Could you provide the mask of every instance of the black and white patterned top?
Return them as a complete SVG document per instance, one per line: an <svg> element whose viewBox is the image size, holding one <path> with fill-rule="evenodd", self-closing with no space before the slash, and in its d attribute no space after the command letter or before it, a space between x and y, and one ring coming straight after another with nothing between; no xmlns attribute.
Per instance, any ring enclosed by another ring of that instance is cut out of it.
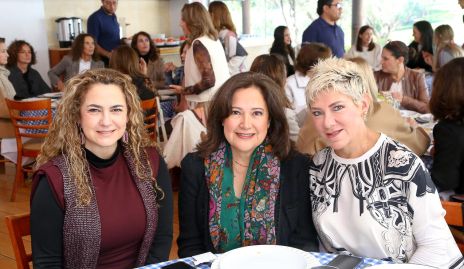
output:
<svg viewBox="0 0 464 269"><path fill-rule="evenodd" d="M360 157L352 159L341 158L330 148L323 149L314 156L310 172L310 184L313 219L323 247L329 252L341 252L346 251L356 255L381 259L388 258L398 262L407 262L431 265L441 268L449 265L461 257L460 253L443 218L444 214L436 189L420 158L403 145L382 134L374 146Z"/></svg>

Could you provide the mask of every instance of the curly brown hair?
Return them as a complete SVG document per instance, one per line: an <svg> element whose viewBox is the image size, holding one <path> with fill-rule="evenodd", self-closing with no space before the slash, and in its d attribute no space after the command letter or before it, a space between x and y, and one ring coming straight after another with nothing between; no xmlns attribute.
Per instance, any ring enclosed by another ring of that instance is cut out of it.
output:
<svg viewBox="0 0 464 269"><path fill-rule="evenodd" d="M133 158L137 176L143 180L152 181L156 190L163 196L163 192L158 186L152 175L152 171L151 167L144 167L142 163L142 159L148 157L145 147L156 146L150 139L144 127L143 116L140 106L140 101L136 90L129 77L115 70L109 69L92 69L76 76L69 80L65 85L64 95L59 104L48 134L43 145L35 167L37 169L44 164L53 158L62 154L64 155L68 163L71 163L69 174L77 189L78 204L82 206L90 204L92 193L89 183L89 165L85 157L85 153L81 144L80 134L78 123L80 120L80 112L81 106L85 99L87 93L92 86L96 84L115 85L121 89L125 97L128 109L128 122L126 128L128 135L128 140L127 145Z"/></svg>
<svg viewBox="0 0 464 269"><path fill-rule="evenodd" d="M137 47L138 37L140 36L144 36L148 38L149 42L150 48L148 52L148 58L149 60L154 62L158 60L160 58L160 54L159 50L156 46L151 37L147 32L141 31L133 35L131 42L131 47L136 51L139 56L141 56L141 54Z"/></svg>
<svg viewBox="0 0 464 269"><path fill-rule="evenodd" d="M7 51L9 55L7 62L7 67L12 67L16 65L18 60L18 55L24 45L28 46L30 48L31 52L31 61L29 65L29 66L33 65L37 63L36 54L34 49L29 43L24 40L14 40L8 47Z"/></svg>
<svg viewBox="0 0 464 269"><path fill-rule="evenodd" d="M289 129L284 110L285 105L284 100L286 99L285 95L278 85L267 76L263 74L252 72L244 72L233 76L220 87L214 96L210 104L207 121L207 133L205 139L197 145L198 154L204 158L208 158L211 153L217 150L220 144L226 140L224 133L223 121L232 114L232 100L234 95L237 90L255 87L260 91L266 103L269 113L270 124L267 135L272 148L273 153L281 160L285 159L288 155L292 146L289 137Z"/></svg>
<svg viewBox="0 0 464 269"><path fill-rule="evenodd" d="M83 33L78 35L74 41L73 40L71 51L71 56L73 61L79 61L82 55L84 48L85 38L88 37L92 38L95 44L95 40L93 36L89 34ZM95 50L92 56L92 60L97 62L100 58L98 54Z"/></svg>

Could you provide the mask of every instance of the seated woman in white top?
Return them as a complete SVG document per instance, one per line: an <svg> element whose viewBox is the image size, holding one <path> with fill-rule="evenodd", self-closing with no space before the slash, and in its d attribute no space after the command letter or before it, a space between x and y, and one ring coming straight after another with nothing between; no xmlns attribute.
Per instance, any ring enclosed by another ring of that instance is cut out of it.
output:
<svg viewBox="0 0 464 269"><path fill-rule="evenodd" d="M359 30L357 40L355 45L351 47L349 51L343 56L346 58L351 58L360 57L366 60L373 70L377 71L381 69L381 54L382 50L381 46L373 42L373 36L374 32L372 27L368 25L363 25Z"/></svg>
<svg viewBox="0 0 464 269"><path fill-rule="evenodd" d="M319 63L313 67L307 89L307 96L310 112L315 128L328 146L315 154L311 165L309 179L313 217L313 221L324 249L330 252L347 252L359 256L381 259L390 259L397 263L411 263L432 266L438 268L448 268L456 263L456 268L461 268L463 258L444 219L445 212L441 205L437 190L420 158L403 145L381 133L371 130L366 126L365 121L369 108L370 98L368 85L357 64L341 59L330 58Z"/></svg>
<svg viewBox="0 0 464 269"><path fill-rule="evenodd" d="M64 82L65 82L74 76L87 70L97 68L104 68L104 63L100 61L97 53L95 53L95 39L89 34L84 34L84 33L77 36L72 45L72 48L69 55L64 56L60 62L48 71L48 75L51 82L52 86L61 91L64 89ZM63 80L59 77L64 76Z"/></svg>
<svg viewBox="0 0 464 269"><path fill-rule="evenodd" d="M298 116L298 120L299 126L302 126L307 113L305 113L307 106L305 95L305 89L309 81L308 73L313 65L321 59L325 59L331 57L332 53L331 49L327 46L321 43L312 42L314 43L309 43L303 44L296 58L295 73L287 78L285 88L286 94L296 114L302 117Z"/></svg>

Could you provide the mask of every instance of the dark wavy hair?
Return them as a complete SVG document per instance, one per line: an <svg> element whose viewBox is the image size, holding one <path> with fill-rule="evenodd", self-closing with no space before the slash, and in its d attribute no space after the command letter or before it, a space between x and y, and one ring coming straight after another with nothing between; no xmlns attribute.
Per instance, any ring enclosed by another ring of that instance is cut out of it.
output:
<svg viewBox="0 0 464 269"><path fill-rule="evenodd" d="M310 70L312 66L316 64L319 60L328 58L332 56L331 48L322 43L312 42L310 43L303 44L297 56L295 66L295 70L303 74L306 74Z"/></svg>
<svg viewBox="0 0 464 269"><path fill-rule="evenodd" d="M435 119L439 120L464 121L464 58L460 57L452 60L443 66L436 72L433 83L432 94L429 103L430 110Z"/></svg>
<svg viewBox="0 0 464 269"><path fill-rule="evenodd" d="M232 100L234 95L237 90L253 87L259 89L266 103L269 113L270 124L267 135L272 148L273 153L281 160L285 159L288 155L292 146L289 137L289 129L286 117L284 111L284 106L285 94L281 91L280 87L267 76L263 74L252 72L244 72L233 76L220 87L212 99L208 113L207 124L207 133L205 139L197 145L198 154L204 158L208 158L211 153L217 150L220 144L226 140L224 133L223 121L232 114Z"/></svg>
<svg viewBox="0 0 464 269"><path fill-rule="evenodd" d="M332 4L333 0L318 0L317 5L317 13L319 16L323 14L323 7L326 5L330 6Z"/></svg>
<svg viewBox="0 0 464 269"><path fill-rule="evenodd" d="M420 43L422 46L422 51L425 51L433 54L433 29L431 25L428 21L423 20L415 23L413 25L421 34Z"/></svg>
<svg viewBox="0 0 464 269"><path fill-rule="evenodd" d="M399 41L390 41L382 48L385 49L386 49L391 52L393 56L397 59L400 57L403 57L404 59L404 64L406 64L407 63L409 58L408 59L409 50L408 48L403 42Z"/></svg>
<svg viewBox="0 0 464 269"><path fill-rule="evenodd" d="M295 61L295 56L293 48L289 45L285 44L284 40L284 36L285 30L289 28L285 26L279 26L275 28L274 33L274 40L271 47L270 52L271 54L274 53L280 54L287 58L288 55L293 59L291 60Z"/></svg>
<svg viewBox="0 0 464 269"><path fill-rule="evenodd" d="M142 56L140 52L137 48L137 41L139 36L141 35L147 37L149 40L150 48L148 54L148 58L149 60L154 62L158 60L160 58L160 54L158 49L153 41L151 37L148 33L144 31L141 31L133 35L131 43L131 47L136 51L139 56Z"/></svg>
<svg viewBox="0 0 464 269"><path fill-rule="evenodd" d="M26 45L30 48L31 52L31 61L29 65L29 66L33 65L37 63L36 54L34 49L29 43L24 40L14 40L8 47L7 51L9 55L7 62L7 67L12 67L16 65L17 63L18 58L18 54L21 49L24 45Z"/></svg>
<svg viewBox="0 0 464 269"><path fill-rule="evenodd" d="M94 42L96 47L96 45L95 38L91 35L90 34L82 33L83 34L79 34L73 42L72 44L71 55L73 61L79 61L82 55L84 48L85 38L87 37L91 37ZM92 60L97 61L99 60L99 56L95 49L93 54L92 56Z"/></svg>
<svg viewBox="0 0 464 269"><path fill-rule="evenodd" d="M362 41L360 37L363 33L370 29L373 31L374 30L371 26L367 25L363 25L359 30L356 43L356 50L362 52ZM375 47L375 44L372 39L371 41L368 45L368 51L372 51Z"/></svg>

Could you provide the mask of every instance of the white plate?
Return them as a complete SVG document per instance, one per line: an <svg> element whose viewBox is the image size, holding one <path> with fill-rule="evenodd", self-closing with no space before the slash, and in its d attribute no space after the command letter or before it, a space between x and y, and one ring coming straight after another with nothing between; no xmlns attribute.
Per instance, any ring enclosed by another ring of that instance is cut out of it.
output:
<svg viewBox="0 0 464 269"><path fill-rule="evenodd" d="M404 109L400 110L400 113L402 117L409 118L407 117L415 118L416 116L420 116L421 114L415 111L407 110L402 110Z"/></svg>
<svg viewBox="0 0 464 269"><path fill-rule="evenodd" d="M380 265L375 265L368 268L383 269L391 269L395 268L406 269L428 269L433 268L435 267L423 266L425 265L407 264L382 264Z"/></svg>
<svg viewBox="0 0 464 269"><path fill-rule="evenodd" d="M52 98L61 98L63 94L62 92L54 92L50 93L46 93L39 96L41 97Z"/></svg>
<svg viewBox="0 0 464 269"><path fill-rule="evenodd" d="M222 255L212 263L211 269L234 269L238 268L243 269L254 269L258 268L275 269L279 268L308 269L314 266L321 265L317 259L309 253L296 248L274 245L258 245L254 246L243 247L229 251Z"/></svg>

